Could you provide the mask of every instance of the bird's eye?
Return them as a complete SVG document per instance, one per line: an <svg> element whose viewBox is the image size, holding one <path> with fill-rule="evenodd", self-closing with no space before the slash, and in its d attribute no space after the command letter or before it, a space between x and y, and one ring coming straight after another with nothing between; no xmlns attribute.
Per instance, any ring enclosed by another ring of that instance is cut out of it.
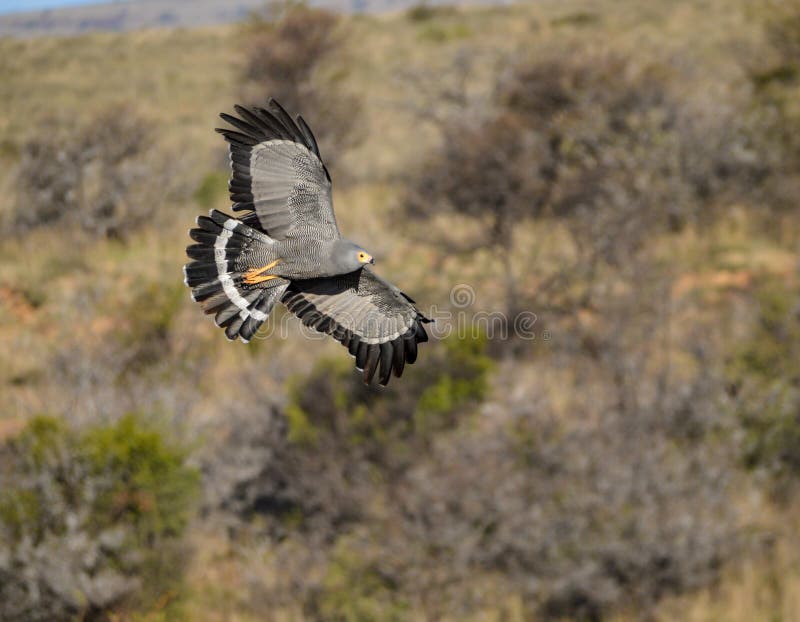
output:
<svg viewBox="0 0 800 622"><path fill-rule="evenodd" d="M358 259L363 261L365 259L365 255L363 252L359 252L358 255Z"/></svg>

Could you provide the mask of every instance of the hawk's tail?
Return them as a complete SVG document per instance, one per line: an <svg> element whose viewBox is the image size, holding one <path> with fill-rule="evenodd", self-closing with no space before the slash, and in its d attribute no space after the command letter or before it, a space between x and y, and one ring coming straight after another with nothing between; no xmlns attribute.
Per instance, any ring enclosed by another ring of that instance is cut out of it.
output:
<svg viewBox="0 0 800 622"><path fill-rule="evenodd" d="M275 243L271 238L242 222L216 210L211 210L209 217L201 216L197 218L197 227L188 232L197 243L187 247L187 254L193 261L184 266L185 283L192 288L192 298L201 304L207 314L215 313L215 323L225 329L226 336L232 340L240 337L246 344L267 318L274 305L281 297L289 284L287 280L277 277L263 277L250 278L245 274L250 263L249 257L270 257L270 246Z"/></svg>

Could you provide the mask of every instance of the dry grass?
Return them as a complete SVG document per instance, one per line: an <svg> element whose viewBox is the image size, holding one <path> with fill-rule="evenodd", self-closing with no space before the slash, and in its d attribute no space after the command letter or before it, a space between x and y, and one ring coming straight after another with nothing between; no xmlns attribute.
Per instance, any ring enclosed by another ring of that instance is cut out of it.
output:
<svg viewBox="0 0 800 622"><path fill-rule="evenodd" d="M797 619L797 613L800 609L800 560L797 537L800 518L797 507L778 509L764 506L764 501L756 497L743 500L756 515L753 523L774 532L775 526L780 525L777 538L766 547L763 554L747 560L726 572L720 584L696 594L665 602L657 618L660 621L679 619L689 622L709 622L720 620L735 622L791 622Z"/></svg>

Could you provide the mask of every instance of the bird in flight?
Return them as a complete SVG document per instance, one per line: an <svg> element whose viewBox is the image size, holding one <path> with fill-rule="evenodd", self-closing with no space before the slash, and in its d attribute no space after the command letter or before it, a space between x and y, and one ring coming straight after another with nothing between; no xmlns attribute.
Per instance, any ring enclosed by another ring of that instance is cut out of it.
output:
<svg viewBox="0 0 800 622"><path fill-rule="evenodd" d="M423 324L430 322L414 305L413 300L372 271L373 258L365 249L341 236L334 216L331 179L311 130L300 115L295 120L273 99L266 108L234 106L237 116L222 113L220 117L235 129L217 129L229 144L232 174L229 184L230 198L238 218L216 210L197 218L197 226L188 232L195 242L185 250L191 261L184 266L185 283L190 287L193 300L200 303L206 314L215 314L215 323L224 329L229 340L250 341L279 300L306 325L331 336L347 347L366 384L371 383L377 371L379 383L386 386L392 374L400 378L406 363L415 363L418 344L429 340Z"/></svg>

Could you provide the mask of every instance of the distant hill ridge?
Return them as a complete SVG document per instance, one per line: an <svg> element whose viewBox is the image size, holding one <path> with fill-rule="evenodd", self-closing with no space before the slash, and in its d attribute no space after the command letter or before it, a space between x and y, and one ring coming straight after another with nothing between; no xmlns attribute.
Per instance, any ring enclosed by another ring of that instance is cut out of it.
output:
<svg viewBox="0 0 800 622"><path fill-rule="evenodd" d="M94 31L105 31L118 32L163 27L182 27L187 28L236 22L244 18L248 13L265 5L265 0L129 0L13 14L0 16L0 36L29 37L56 35L73 35ZM312 0L309 4L344 12L364 12L373 13L400 10L419 4L419 0ZM448 2L435 1L428 4L468 4L463 0ZM496 1L483 3L501 3Z"/></svg>

